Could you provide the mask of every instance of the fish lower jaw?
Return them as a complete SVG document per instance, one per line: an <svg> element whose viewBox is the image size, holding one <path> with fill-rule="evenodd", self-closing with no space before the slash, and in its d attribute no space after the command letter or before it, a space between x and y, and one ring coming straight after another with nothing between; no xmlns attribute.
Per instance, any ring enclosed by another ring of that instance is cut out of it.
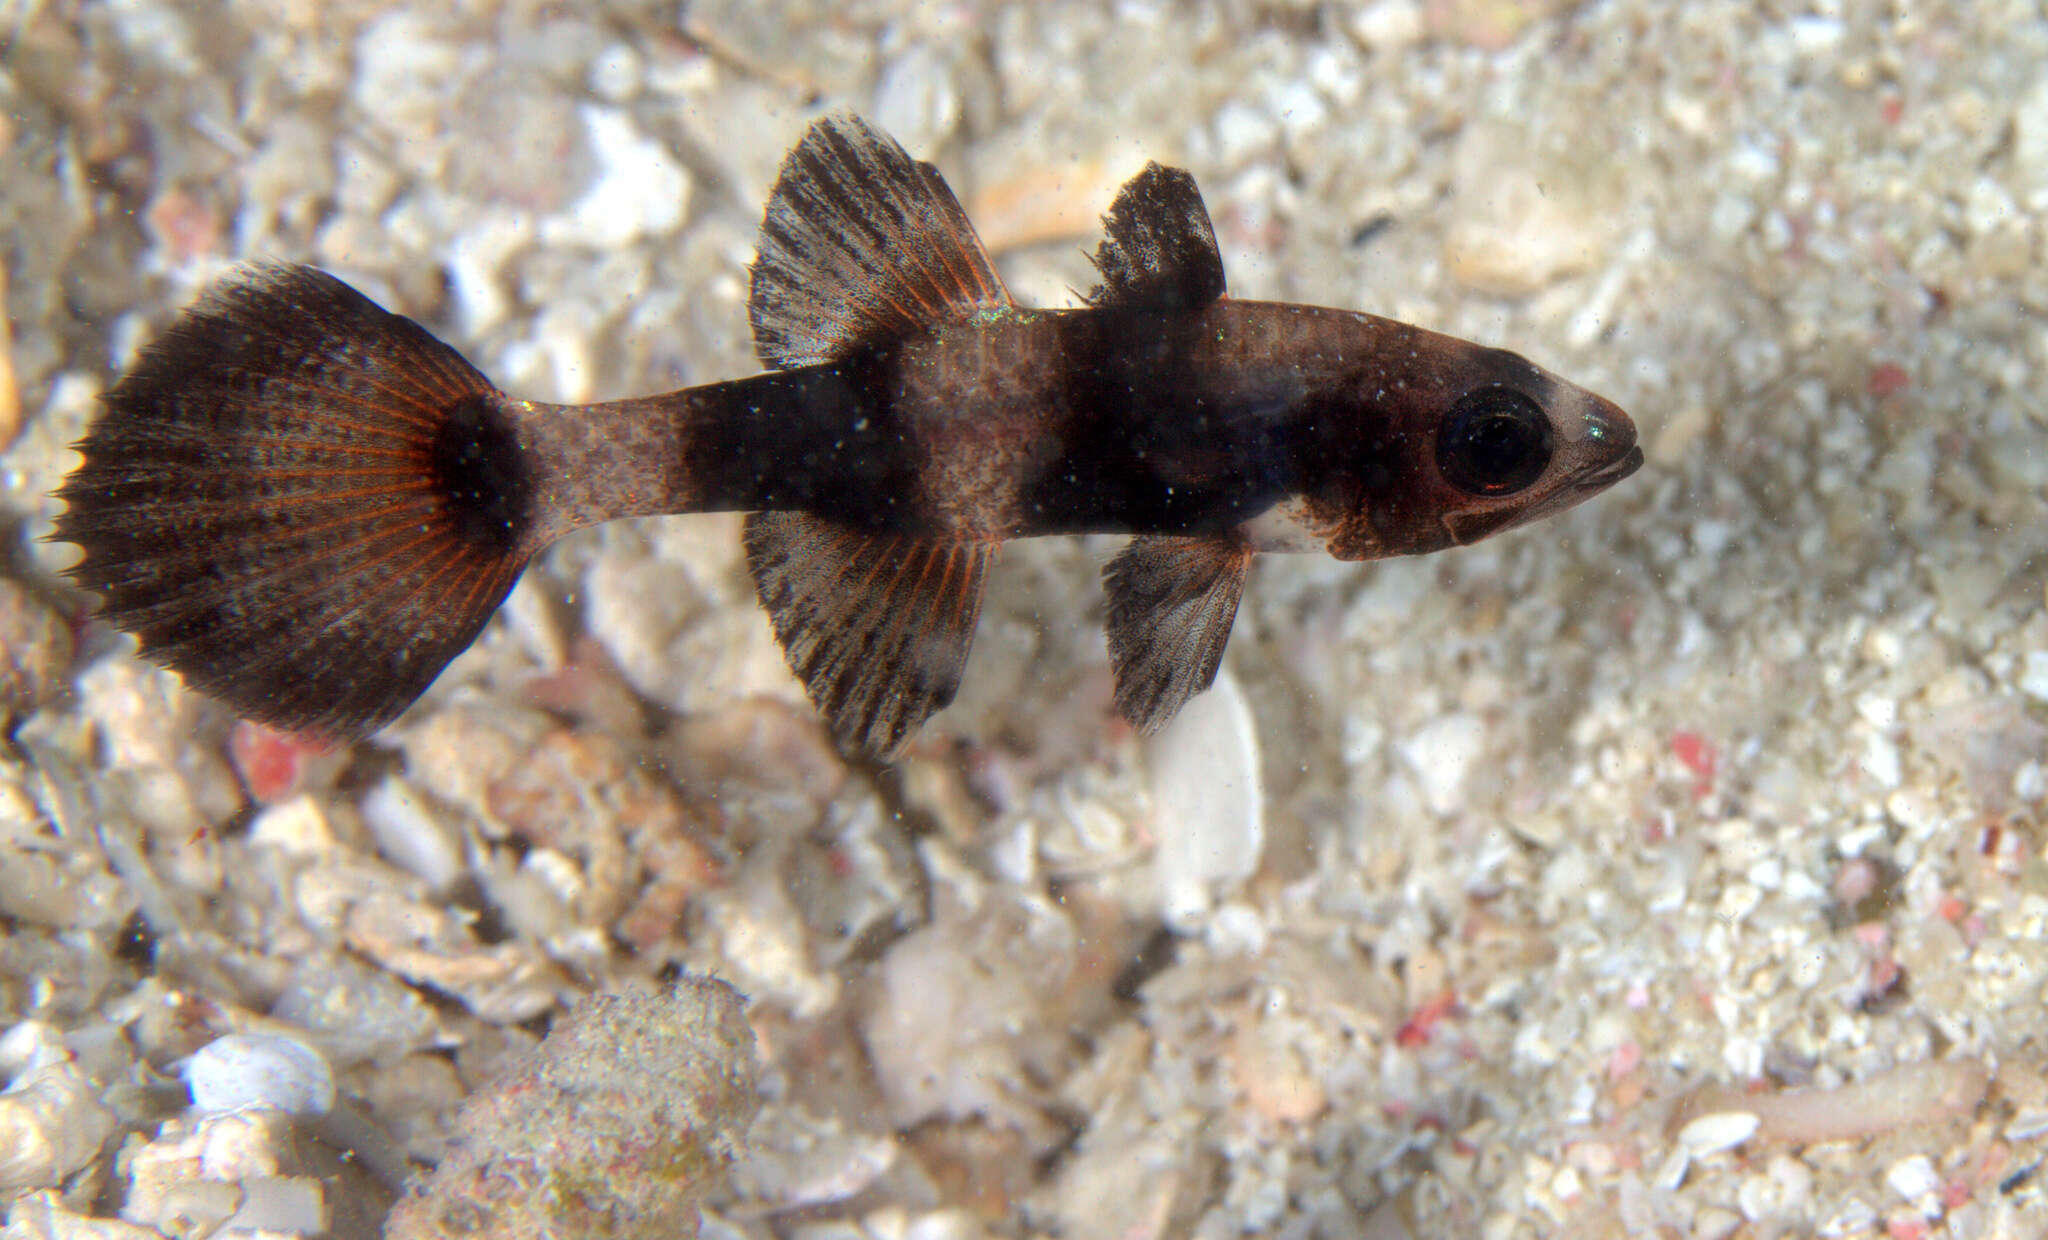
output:
<svg viewBox="0 0 2048 1240"><path fill-rule="evenodd" d="M1641 468L1645 460L1642 448L1638 445L1610 464L1580 479L1576 485L1579 490L1588 492L1604 489L1628 477Z"/></svg>

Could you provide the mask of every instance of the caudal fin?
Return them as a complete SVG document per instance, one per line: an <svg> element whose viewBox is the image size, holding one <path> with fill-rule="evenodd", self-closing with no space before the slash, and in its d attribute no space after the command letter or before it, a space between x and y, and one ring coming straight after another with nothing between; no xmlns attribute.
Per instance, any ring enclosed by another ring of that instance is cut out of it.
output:
<svg viewBox="0 0 2048 1240"><path fill-rule="evenodd" d="M72 577L102 598L102 615L139 638L143 652L250 719L345 739L369 732L399 715L476 636L535 549L534 490L523 467L509 402L455 351L330 275L302 266L265 266L217 286L166 331L104 398L104 410L78 448L85 460L57 494L68 503L53 535L84 549Z"/></svg>

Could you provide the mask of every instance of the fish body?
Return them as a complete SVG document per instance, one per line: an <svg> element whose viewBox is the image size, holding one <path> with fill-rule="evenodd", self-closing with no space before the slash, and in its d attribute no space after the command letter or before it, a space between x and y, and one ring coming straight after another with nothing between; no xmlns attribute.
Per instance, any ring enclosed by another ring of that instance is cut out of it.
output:
<svg viewBox="0 0 2048 1240"><path fill-rule="evenodd" d="M282 726L354 736L394 719L475 636L533 554L573 529L630 516L745 510L748 565L793 669L848 748L892 757L958 687L994 550L1013 538L1093 532L1136 536L1104 571L1118 709L1139 728L1155 728L1213 680L1254 553L1319 550L1349 561L1439 551L1560 510L1628 475L1642 460L1625 413L1515 355L1362 313L1228 298L1208 215L1188 174L1152 164L1119 193L1094 260L1105 278L1082 309L1016 307L939 174L856 118L820 120L786 161L764 221L749 310L765 374L653 396L567 407L511 399L427 331L310 267L268 267L216 288L177 321L112 390L81 451L55 535L84 548L75 576L144 650L245 714Z"/></svg>
<svg viewBox="0 0 2048 1240"><path fill-rule="evenodd" d="M517 406L530 459L552 463L563 495L585 478L633 479L640 503L588 498L556 504L594 519L686 511L805 509L860 528L931 538L1002 540L1075 533L1191 535L1222 532L1276 508L1325 513L1326 535L1258 549L1326 551L1349 560L1422 553L1473 540L1481 516L1511 514L1515 525L1546 512L1519 492L1495 501L1450 491L1410 446L1429 438L1462 392L1491 386L1533 389L1541 406L1570 407L1575 392L1521 358L1371 315L1290 304L1221 299L1196 311L1007 309L941 325L843 360L605 406ZM1618 409L1590 397L1578 415L1591 459L1631 432ZM1422 376L1385 360L1419 354L1457 359ZM650 418L671 424L658 449L638 441ZM593 436L593 421L614 418L620 425Z"/></svg>

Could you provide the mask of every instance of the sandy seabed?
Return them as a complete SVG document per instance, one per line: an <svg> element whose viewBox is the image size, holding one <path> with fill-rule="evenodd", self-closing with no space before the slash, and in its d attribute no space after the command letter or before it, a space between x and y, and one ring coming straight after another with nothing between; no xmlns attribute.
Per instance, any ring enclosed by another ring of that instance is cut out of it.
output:
<svg viewBox="0 0 2048 1240"><path fill-rule="evenodd" d="M763 1106L747 1153L706 1199L702 1235L753 1238L2042 1236L2048 1131L2048 619L2047 20L2033 4L1252 3L469 5L0 3L0 493L12 538L0 585L0 703L12 718L0 782L0 1237L374 1236L406 1163L447 1159L454 1113L589 993L652 992L682 970L719 975L748 996ZM846 766L818 728L753 601L732 516L658 519L578 534L540 559L485 636L396 727L336 754L243 724L132 656L59 575L71 549L40 541L99 390L204 284L255 256L317 262L437 332L518 397L597 400L752 373L744 270L776 163L815 114L859 110L946 171L1020 301L1069 305L1115 187L1150 158L1192 169L1214 216L1233 295L1361 308L1520 351L1632 412L1650 461L1636 477L1568 515L1458 552L1372 566L1265 556L1253 574L1220 685L1177 731L1143 742L1111 719L1096 573L1115 540L1042 540L1005 549L962 695L896 770ZM279 1036L318 1053L348 1114L392 1156L338 1159L331 1125L200 1105L180 1065L225 1034Z"/></svg>

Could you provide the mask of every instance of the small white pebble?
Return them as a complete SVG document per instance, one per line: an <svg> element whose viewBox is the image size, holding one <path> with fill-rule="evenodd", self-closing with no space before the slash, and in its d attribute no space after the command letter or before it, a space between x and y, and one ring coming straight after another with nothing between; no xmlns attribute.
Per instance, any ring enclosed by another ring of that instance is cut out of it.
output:
<svg viewBox="0 0 2048 1240"><path fill-rule="evenodd" d="M1722 1111L1702 1115L1686 1124L1678 1135L1679 1144L1693 1156L1701 1156L1734 1148L1749 1140L1760 1126L1760 1117L1753 1112L1741 1111Z"/></svg>
<svg viewBox="0 0 2048 1240"><path fill-rule="evenodd" d="M580 109L600 171L570 207L542 221L542 236L551 243L606 248L626 245L643 237L664 235L676 227L685 215L691 187L690 176L660 140L642 133L631 116L619 109L587 104Z"/></svg>
<svg viewBox="0 0 2048 1240"><path fill-rule="evenodd" d="M1780 1210L1779 1187L1770 1177L1760 1174L1752 1174L1744 1177L1738 1189L1736 1200L1741 1213L1745 1219L1754 1222L1764 1220Z"/></svg>
<svg viewBox="0 0 2048 1240"><path fill-rule="evenodd" d="M1210 948L1220 955L1254 957L1265 951L1272 931L1266 919L1256 908L1241 902L1233 902L1220 906L1207 918L1204 936Z"/></svg>
<svg viewBox="0 0 2048 1240"><path fill-rule="evenodd" d="M1379 0L1356 11L1350 19L1350 28L1355 38L1374 51L1386 50L1399 51L1419 42L1428 33L1423 6L1415 0Z"/></svg>
<svg viewBox="0 0 2048 1240"><path fill-rule="evenodd" d="M1898 745L1883 734L1873 732L1865 738L1864 753L1860 765L1866 774L1880 787L1886 789L1896 789L1903 780L1902 757Z"/></svg>
<svg viewBox="0 0 2048 1240"><path fill-rule="evenodd" d="M1904 1158L1892 1164L1886 1171L1886 1184L1900 1197L1910 1202L1915 1202L1937 1191L1941 1185L1940 1177L1929 1157L1923 1154Z"/></svg>
<svg viewBox="0 0 2048 1240"><path fill-rule="evenodd" d="M1480 763L1487 749L1487 731L1481 719L1468 714L1454 713L1431 720L1400 745L1398 750L1416 775L1424 799L1431 811L1441 816L1451 816L1465 807L1467 778Z"/></svg>
<svg viewBox="0 0 2048 1240"><path fill-rule="evenodd" d="M1257 730L1250 708L1229 669L1222 669L1211 692L1191 701L1172 724L1147 742L1145 752L1152 783L1155 815L1162 827L1153 863L1168 924L1198 930L1217 898L1231 893L1259 869L1264 837L1264 798ZM1257 940L1263 943L1263 928L1255 926Z"/></svg>
<svg viewBox="0 0 2048 1240"><path fill-rule="evenodd" d="M1824 1237L1840 1237L1857 1236L1875 1230L1878 1220L1876 1210L1860 1199L1851 1197L1833 1212L1824 1218L1817 1229L1817 1234Z"/></svg>
<svg viewBox="0 0 2048 1240"><path fill-rule="evenodd" d="M327 1232L328 1212L323 1183L314 1177L249 1177L239 1183L242 1195L241 1207L222 1229L223 1234L259 1232L287 1236L313 1236Z"/></svg>
<svg viewBox="0 0 2048 1240"><path fill-rule="evenodd" d="M463 875L467 864L455 834L435 815L412 786L397 776L387 776L363 798L360 808L365 825L369 827L383 856L426 881L435 890L446 888Z"/></svg>
<svg viewBox="0 0 2048 1240"><path fill-rule="evenodd" d="M247 1108L273 1109L297 1116L320 1116L331 1110L337 1097L332 1071L321 1054L298 1039L272 1034L230 1034L208 1043L187 1060L183 1070L197 1111L221 1114Z"/></svg>
<svg viewBox="0 0 2048 1240"><path fill-rule="evenodd" d="M59 1032L54 1026L41 1021L29 1020L14 1025L0 1035L0 1084L5 1084L35 1069L51 1063L62 1063L70 1057Z"/></svg>
<svg viewBox="0 0 2048 1240"><path fill-rule="evenodd" d="M1568 1155L1573 1163L1595 1179L1604 1179L1613 1173L1618 1161L1611 1145L1598 1141L1583 1141L1571 1146Z"/></svg>
<svg viewBox="0 0 2048 1240"><path fill-rule="evenodd" d="M1754 182L1768 181L1776 177L1780 169L1779 159L1771 150L1759 144L1743 142L1735 144L1726 161L1728 169L1739 179Z"/></svg>
<svg viewBox="0 0 2048 1240"><path fill-rule="evenodd" d="M1873 693L1859 695L1855 703L1856 712L1870 725L1877 728L1889 728L1895 725L1898 719L1897 701L1893 698Z"/></svg>
<svg viewBox="0 0 2048 1240"><path fill-rule="evenodd" d="M1912 835L1926 835L1938 827L1942 817L1938 804L1924 791L1917 789L1906 789L1888 794L1885 803L1886 814L1897 824Z"/></svg>
<svg viewBox="0 0 2048 1240"><path fill-rule="evenodd" d="M2028 1107L2019 1110L2003 1133L2006 1139L2012 1141L2030 1141L2048 1134L2048 1109Z"/></svg>
<svg viewBox="0 0 2048 1240"><path fill-rule="evenodd" d="M1804 1211L1808 1206L1812 1196L1814 1173L1805 1163L1789 1155L1779 1154L1771 1159L1767 1169L1768 1175L1778 1189L1778 1205L1781 1210Z"/></svg>
<svg viewBox="0 0 2048 1240"><path fill-rule="evenodd" d="M1723 1207L1709 1206L1695 1214L1692 1233L1695 1240L1720 1240L1733 1234L1743 1223L1741 1216Z"/></svg>
<svg viewBox="0 0 2048 1240"><path fill-rule="evenodd" d="M2015 770L2011 784L2013 796L2019 801L2029 803L2041 800L2048 796L2048 770L2039 761L2029 761L2022 764Z"/></svg>
<svg viewBox="0 0 2048 1240"><path fill-rule="evenodd" d="M253 843L266 845L297 856L320 856L331 852L335 845L335 839L319 801L310 794L300 794L281 803L267 807L257 814L249 827L248 838Z"/></svg>
<svg viewBox="0 0 2048 1240"><path fill-rule="evenodd" d="M1666 1193L1676 1191L1684 1182L1690 1166L1691 1155L1681 1144L1672 1150L1660 1163L1655 1171L1652 1187Z"/></svg>
<svg viewBox="0 0 2048 1240"><path fill-rule="evenodd" d="M1718 558L1734 540L1738 531L1732 523L1705 519L1694 522L1691 535L1695 552L1706 558Z"/></svg>
<svg viewBox="0 0 2048 1240"><path fill-rule="evenodd" d="M1868 660L1884 668L1896 668L1903 659L1903 643L1898 633L1884 627L1874 627L1865 634L1862 646L1863 653Z"/></svg>
<svg viewBox="0 0 2048 1240"><path fill-rule="evenodd" d="M644 79L644 64L639 52L630 44L616 43L606 48L591 64L588 73L588 82L591 92L610 103L624 103L640 93Z"/></svg>
<svg viewBox="0 0 2048 1240"><path fill-rule="evenodd" d="M1788 25L1794 49L1803 56L1817 56L1830 52L1839 45L1846 33L1846 26L1841 20L1813 15L1793 18Z"/></svg>
<svg viewBox="0 0 2048 1240"><path fill-rule="evenodd" d="M2037 699L2048 700L2048 651L2030 651L2025 657L2022 671L2018 679L2018 686L2024 693Z"/></svg>
<svg viewBox="0 0 2048 1240"><path fill-rule="evenodd" d="M1886 824L1882 822L1866 822L1836 836L1835 846L1844 857L1853 858L1860 857L1875 844L1885 839L1887 832ZM1894 793L1887 801L1887 812L1898 818L1902 809L1908 811L1922 807L1923 802L1909 794ZM1914 824L1901 819L1899 824L1910 828ZM1927 809L1932 813L1932 805L1925 805ZM1899 803L1899 808L1894 809L1893 802Z"/></svg>

